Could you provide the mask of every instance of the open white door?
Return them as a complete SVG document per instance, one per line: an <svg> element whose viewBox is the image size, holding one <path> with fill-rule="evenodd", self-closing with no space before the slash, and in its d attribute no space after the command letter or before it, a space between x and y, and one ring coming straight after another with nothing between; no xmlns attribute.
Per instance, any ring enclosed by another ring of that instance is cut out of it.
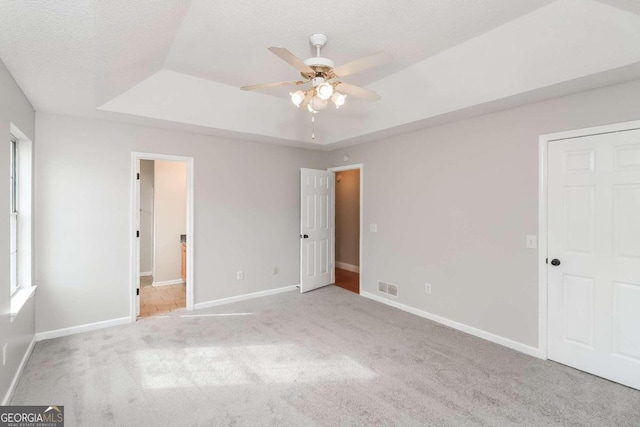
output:
<svg viewBox="0 0 640 427"><path fill-rule="evenodd" d="M334 283L334 256L333 249L334 231L333 215L334 203L334 172L302 168L301 173L301 276L300 288L301 294Z"/></svg>
<svg viewBox="0 0 640 427"><path fill-rule="evenodd" d="M140 159L136 159L136 170L135 193L135 202L136 200L135 213L136 243L135 245L136 257L136 266L135 264L136 272L136 316L140 316L140 211L141 207L140 194Z"/></svg>
<svg viewBox="0 0 640 427"><path fill-rule="evenodd" d="M640 389L640 130L631 130L549 142L548 164L548 357L553 360L635 388Z"/></svg>

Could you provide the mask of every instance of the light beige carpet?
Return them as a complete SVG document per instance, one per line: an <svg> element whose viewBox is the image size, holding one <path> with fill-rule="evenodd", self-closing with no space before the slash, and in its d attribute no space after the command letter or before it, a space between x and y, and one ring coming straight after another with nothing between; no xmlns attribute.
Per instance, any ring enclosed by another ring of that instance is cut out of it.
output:
<svg viewBox="0 0 640 427"><path fill-rule="evenodd" d="M539 360L383 305L333 286L302 295L295 291L200 311L182 311L142 320L134 324L38 342L18 385L11 404L65 405L68 426L166 426L261 425L314 426L358 425L565 426L640 426L640 392L549 361Z"/></svg>

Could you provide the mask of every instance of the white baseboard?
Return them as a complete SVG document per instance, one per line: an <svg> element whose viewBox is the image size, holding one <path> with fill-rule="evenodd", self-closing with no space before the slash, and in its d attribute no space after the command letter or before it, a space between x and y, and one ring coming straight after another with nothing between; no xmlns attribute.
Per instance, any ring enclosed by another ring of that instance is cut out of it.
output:
<svg viewBox="0 0 640 427"><path fill-rule="evenodd" d="M263 291L246 294L215 300L199 303L194 304L194 309L202 309L217 306L223 305L246 300L266 296L292 291L297 289L299 285L293 285L289 286Z"/></svg>
<svg viewBox="0 0 640 427"><path fill-rule="evenodd" d="M177 284L181 284L186 283L181 279L173 279L175 280L171 280L158 282L153 281L152 286L156 287L163 286L173 285Z"/></svg>
<svg viewBox="0 0 640 427"><path fill-rule="evenodd" d="M370 299L399 309L410 313L433 321L472 335L529 355L535 357L544 359L539 349L480 329L458 322L409 306L377 295L369 292L361 291L360 295Z"/></svg>
<svg viewBox="0 0 640 427"><path fill-rule="evenodd" d="M152 272L150 271L148 272L140 272L140 274L139 274L141 277L146 276L152 276Z"/></svg>
<svg viewBox="0 0 640 427"><path fill-rule="evenodd" d="M6 394L1 404L2 406L8 405L12 397L20 377L29 358L30 357L36 342L35 334L27 349L20 363L12 381Z"/></svg>
<svg viewBox="0 0 640 427"><path fill-rule="evenodd" d="M335 267L356 273L359 273L360 269L359 266L356 266L349 264L337 261L335 263Z"/></svg>
<svg viewBox="0 0 640 427"><path fill-rule="evenodd" d="M87 324L65 328L43 332L36 333L36 341L40 341L60 337L76 334L84 332L97 330L125 324L131 323L131 316L123 317L104 321Z"/></svg>

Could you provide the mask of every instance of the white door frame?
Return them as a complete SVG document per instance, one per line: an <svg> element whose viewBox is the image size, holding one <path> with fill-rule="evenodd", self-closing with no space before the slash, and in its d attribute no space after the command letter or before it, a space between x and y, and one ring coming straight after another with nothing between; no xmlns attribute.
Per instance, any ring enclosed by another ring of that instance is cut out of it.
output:
<svg viewBox="0 0 640 427"><path fill-rule="evenodd" d="M154 182L152 188L151 187L152 193L152 197L151 197L153 213L152 223L153 231L152 239L151 262L151 272L152 278L156 278L156 265L155 261L156 243L156 218L155 199L156 195L155 194L155 162L154 165Z"/></svg>
<svg viewBox="0 0 640 427"><path fill-rule="evenodd" d="M137 164L139 160L155 160L176 161L186 163L187 192L186 233L187 237L186 270L187 277L186 286L186 310L193 310L194 306L194 237L194 158L190 157L152 153L132 152L131 157L130 207L130 312L131 322L136 322L136 290L139 284L139 273L138 269L140 252L139 247L139 240L136 236L137 227L135 219L137 202L136 198Z"/></svg>
<svg viewBox="0 0 640 427"><path fill-rule="evenodd" d="M547 218L548 212L547 197L548 175L548 144L554 141L571 139L602 134L640 129L640 120L607 125L543 135L539 136L539 191L538 234L539 238L538 255L538 307L538 340L539 358L548 359L548 282L546 261L548 257L548 227Z"/></svg>
<svg viewBox="0 0 640 427"><path fill-rule="evenodd" d="M360 170L360 179L359 192L360 198L359 202L360 206L360 213L359 224L360 228L359 237L359 295L363 292L362 288L363 258L363 232L364 228L363 219L364 206L363 201L364 193L363 189L364 185L364 164L360 163L358 164L354 164L329 168L326 170L333 172L338 172L350 170ZM333 239L333 252L334 256L333 269L333 276L335 280L335 208L333 211L334 234ZM333 206L335 207L335 190L333 193Z"/></svg>

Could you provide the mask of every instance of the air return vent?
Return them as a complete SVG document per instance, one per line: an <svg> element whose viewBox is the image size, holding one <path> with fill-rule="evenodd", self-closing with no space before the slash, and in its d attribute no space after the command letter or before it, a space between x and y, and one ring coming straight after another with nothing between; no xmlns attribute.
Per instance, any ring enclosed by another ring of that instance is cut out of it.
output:
<svg viewBox="0 0 640 427"><path fill-rule="evenodd" d="M388 284L384 282L380 282L379 280L378 285L378 291L384 293L388 293Z"/></svg>
<svg viewBox="0 0 640 427"><path fill-rule="evenodd" d="M382 293L383 293L396 297L398 296L398 285L379 281L378 284L378 291Z"/></svg>
<svg viewBox="0 0 640 427"><path fill-rule="evenodd" d="M392 296L398 296L398 286L394 284L389 284L388 287L388 294Z"/></svg>

